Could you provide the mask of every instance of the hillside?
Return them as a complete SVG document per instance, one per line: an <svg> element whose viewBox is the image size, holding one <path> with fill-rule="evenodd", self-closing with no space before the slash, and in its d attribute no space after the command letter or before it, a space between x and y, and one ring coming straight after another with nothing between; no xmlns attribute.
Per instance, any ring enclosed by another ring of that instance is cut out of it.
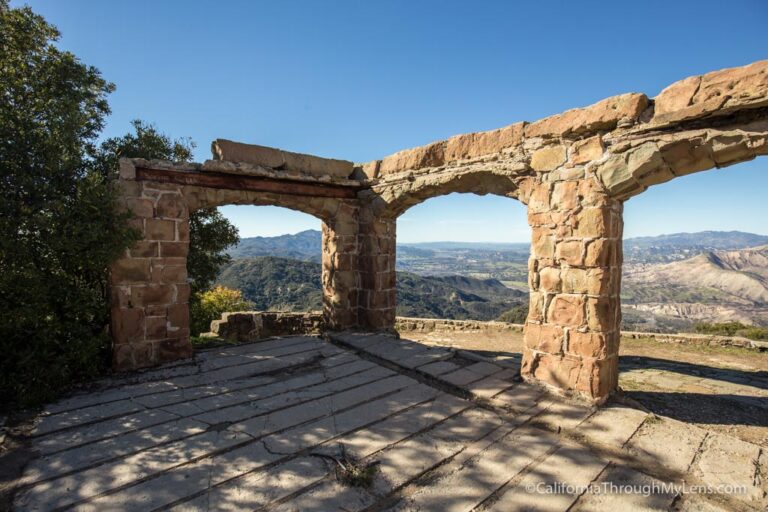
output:
<svg viewBox="0 0 768 512"><path fill-rule="evenodd" d="M271 237L256 237L242 238L239 244L230 250L229 254L235 259L262 256L273 256L308 261L320 261L321 255L321 230L307 230L296 234Z"/></svg>
<svg viewBox="0 0 768 512"><path fill-rule="evenodd" d="M625 325L681 321L706 321L710 322L739 321L746 323L768 323L768 245L753 248L727 251L709 251L684 260L661 264L626 264L624 271L622 297L625 313Z"/></svg>
<svg viewBox="0 0 768 512"><path fill-rule="evenodd" d="M636 263L656 263L682 260L690 257L715 251L744 249L768 244L768 236L736 231L723 232L717 231L706 231L694 233L680 233L648 237L629 238L623 241L625 262Z"/></svg>
<svg viewBox="0 0 768 512"><path fill-rule="evenodd" d="M398 315L421 317L491 320L522 302L527 302L526 294L506 287L498 281L492 279L480 280L461 276L439 277L428 277L399 271L397 276L398 292ZM322 295L320 279L321 267L318 263L275 257L257 257L234 260L223 269L216 284L242 290L246 298L254 303L255 309L291 311L318 310L322 308Z"/></svg>
<svg viewBox="0 0 768 512"><path fill-rule="evenodd" d="M481 263L490 262L513 265L527 260L529 247L526 243L442 242L427 242L423 243L398 244L398 264L400 269L423 274L461 274L467 260ZM694 233L680 233L646 237L629 238L624 240L624 253L626 262L643 263L656 263L683 260L695 255L718 250L737 250L768 244L768 236L736 231L705 231ZM273 256L320 262L321 249L321 232L317 230L308 230L292 235L243 238L239 244L229 251L233 258L240 258L260 256ZM475 264L470 272L473 277L479 277L482 272ZM505 276L498 272L491 276L505 281Z"/></svg>

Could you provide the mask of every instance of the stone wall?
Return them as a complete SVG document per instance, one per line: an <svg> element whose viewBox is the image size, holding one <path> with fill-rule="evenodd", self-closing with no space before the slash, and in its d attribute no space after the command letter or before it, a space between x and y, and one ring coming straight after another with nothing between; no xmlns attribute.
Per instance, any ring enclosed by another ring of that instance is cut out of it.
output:
<svg viewBox="0 0 768 512"><path fill-rule="evenodd" d="M329 329L392 329L395 323L396 294L395 285L396 218L408 208L431 197L457 192L504 195L526 203L533 236L529 263L530 311L526 324L522 376L576 393L591 401L603 401L616 387L620 313L620 290L623 202L652 186L686 174L728 165L768 153L768 61L683 79L653 98L637 93L624 94L530 123L520 122L496 130L460 135L359 165L280 150L219 140L214 145L215 160L202 164L174 165L167 162L123 161L120 174L124 205L135 215L134 224L145 238L115 263L111 277L116 369L136 368L189 356L186 263L189 212L197 208L227 204L266 204L284 206L314 215L323 221L323 270L324 316Z"/></svg>
<svg viewBox="0 0 768 512"><path fill-rule="evenodd" d="M401 335L407 336L409 332L428 333L435 332L439 333L462 332L468 332L487 333L495 335L513 333L522 334L526 325L492 321L460 320L405 317L397 317L395 327ZM640 339L650 339L660 343L721 347L736 347L761 351L768 351L768 342L751 340L747 338L736 336L721 336L691 333L662 333L627 331L621 331L619 335L623 338Z"/></svg>
<svg viewBox="0 0 768 512"><path fill-rule="evenodd" d="M214 320L211 324L211 332L202 335L209 337L218 337L232 341L243 342L254 341L265 338L275 336L320 334L324 328L323 314L319 312L298 313L286 312L268 312L249 311L245 312L238 312L224 313L220 320Z"/></svg>

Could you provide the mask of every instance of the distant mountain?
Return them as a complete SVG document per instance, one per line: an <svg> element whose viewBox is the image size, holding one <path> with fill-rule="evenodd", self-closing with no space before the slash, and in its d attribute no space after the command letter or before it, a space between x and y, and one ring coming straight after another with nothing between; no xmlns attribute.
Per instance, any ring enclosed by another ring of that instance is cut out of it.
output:
<svg viewBox="0 0 768 512"><path fill-rule="evenodd" d="M306 261L314 261L319 262L321 258L321 243L322 235L320 230L307 230L292 235L290 234L272 237L256 237L242 238L239 244L228 252L234 259L243 258L250 258L260 256L275 256L285 258L289 258Z"/></svg>
<svg viewBox="0 0 768 512"><path fill-rule="evenodd" d="M398 244L398 268L428 275L451 273L458 269L452 269L451 260L455 260L460 270L468 260L485 261L526 262L529 243L443 242L420 243ZM768 236L736 231L705 231L696 233L679 233L648 237L629 238L624 240L625 261L655 263L677 261L713 250L736 250L768 244ZM273 256L318 262L321 258L321 232L317 230L308 230L292 235L244 238L230 253L234 259L261 256ZM472 271L473 276L480 273L474 265ZM424 260L435 260L433 265Z"/></svg>
<svg viewBox="0 0 768 512"><path fill-rule="evenodd" d="M625 250L629 248L668 247L703 247L713 250L719 249L723 250L740 249L768 244L768 236L736 231L703 231L694 233L679 233L654 236L629 238L624 240L624 246Z"/></svg>
<svg viewBox="0 0 768 512"><path fill-rule="evenodd" d="M675 261L686 259L696 255L718 250L736 250L768 244L768 236L736 231L725 232L717 231L705 231L696 233L680 233L648 237L638 237L624 240L624 253L625 261L635 263L659 263Z"/></svg>
<svg viewBox="0 0 768 512"><path fill-rule="evenodd" d="M510 251L526 251L530 248L530 243L506 243L484 242L463 242L439 241L435 242L403 243L398 244L398 247L409 247L422 249L441 250L464 250L468 249L473 250Z"/></svg>
<svg viewBox="0 0 768 512"><path fill-rule="evenodd" d="M738 321L744 323L768 324L768 245L751 248L723 251L707 251L689 258L668 263L638 263L625 265L622 281L622 299L625 327L630 328L662 330L673 330L683 328L683 322L717 322Z"/></svg>
<svg viewBox="0 0 768 512"><path fill-rule="evenodd" d="M428 277L398 271L398 315L443 318L490 320L528 300L526 293L510 289L494 279L477 279L460 276ZM301 311L322 309L321 267L318 263L275 257L256 257L235 260L224 267L216 284L242 290L245 297L259 310Z"/></svg>

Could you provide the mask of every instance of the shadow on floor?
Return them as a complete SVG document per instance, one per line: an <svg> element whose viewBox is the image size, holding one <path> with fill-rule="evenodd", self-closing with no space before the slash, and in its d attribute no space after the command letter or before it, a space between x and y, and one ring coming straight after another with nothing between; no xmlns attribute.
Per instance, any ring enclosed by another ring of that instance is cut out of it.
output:
<svg viewBox="0 0 768 512"><path fill-rule="evenodd" d="M641 356L620 356L620 371L652 368L669 372L716 380L768 390L768 371L749 371L725 368L720 368L706 365Z"/></svg>
<svg viewBox="0 0 768 512"><path fill-rule="evenodd" d="M702 424L725 425L741 425L763 427L768 427L768 399L761 397L757 397L727 394L705 394L680 392L632 391L625 391L624 395L637 401L654 413L682 421Z"/></svg>
<svg viewBox="0 0 768 512"><path fill-rule="evenodd" d="M706 365L641 356L620 356L620 372L639 369L654 369L696 377L704 378L753 387L764 390L768 390L768 372L762 371L750 371L715 367ZM515 364L519 367L521 354L520 353L499 351L467 350L488 359L500 359L509 364Z"/></svg>

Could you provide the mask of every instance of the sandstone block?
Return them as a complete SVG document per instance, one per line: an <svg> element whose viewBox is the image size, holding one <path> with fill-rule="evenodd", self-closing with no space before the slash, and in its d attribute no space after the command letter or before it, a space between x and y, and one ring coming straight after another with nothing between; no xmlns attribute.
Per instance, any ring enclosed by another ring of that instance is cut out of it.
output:
<svg viewBox="0 0 768 512"><path fill-rule="evenodd" d="M553 293L561 291L561 269L554 267L545 267L540 270L539 275L539 281L538 286L541 291Z"/></svg>
<svg viewBox="0 0 768 512"><path fill-rule="evenodd" d="M572 151L570 161L572 164L579 165L587 164L602 157L604 147L602 137L598 136L594 136L577 142L572 146Z"/></svg>
<svg viewBox="0 0 768 512"><path fill-rule="evenodd" d="M154 207L153 202L149 199L131 197L125 198L125 205L128 211L133 215L137 217L148 218L152 218L154 214Z"/></svg>
<svg viewBox="0 0 768 512"><path fill-rule="evenodd" d="M576 240L569 240L567 241L562 241L557 243L555 253L556 260L557 259L564 262L572 266L580 266L584 265L583 242Z"/></svg>
<svg viewBox="0 0 768 512"><path fill-rule="evenodd" d="M558 354L562 353L562 349L564 334L562 327L557 326L534 324L525 324L524 338L525 346L528 348L552 354Z"/></svg>
<svg viewBox="0 0 768 512"><path fill-rule="evenodd" d="M155 206L156 217L177 218L182 218L188 216L182 197L177 194L162 194L159 198Z"/></svg>
<svg viewBox="0 0 768 512"><path fill-rule="evenodd" d="M179 257L186 258L189 252L189 242L174 242L163 241L159 242L160 252L160 256L165 258L170 257Z"/></svg>
<svg viewBox="0 0 768 512"><path fill-rule="evenodd" d="M568 335L567 352L579 356L594 358L604 358L607 354L607 344L605 335L600 333L586 332L587 333L571 330Z"/></svg>
<svg viewBox="0 0 768 512"><path fill-rule="evenodd" d="M573 109L560 114L548 117L530 124L525 129L525 137L546 137L561 136L565 137L610 130L614 129L621 120L636 120L648 105L648 99L644 94L630 93L605 99L588 107Z"/></svg>
<svg viewBox="0 0 768 512"><path fill-rule="evenodd" d="M565 163L567 156L567 150L565 146L561 145L557 145L553 146L548 146L534 152L531 158L530 167L539 172L544 172L553 170Z"/></svg>
<svg viewBox="0 0 768 512"><path fill-rule="evenodd" d="M174 331L181 328L189 328L189 308L187 304L175 304L167 308L167 322L169 326L169 331Z"/></svg>
<svg viewBox="0 0 768 512"><path fill-rule="evenodd" d="M144 338L145 326L145 314L143 309L139 308L112 308L111 313L111 325L112 335L115 345L127 344Z"/></svg>
<svg viewBox="0 0 768 512"><path fill-rule="evenodd" d="M593 238L596 237L611 237L615 236L612 229L612 212L607 208L585 208L576 216L577 224L573 231L574 236Z"/></svg>
<svg viewBox="0 0 768 512"><path fill-rule="evenodd" d="M155 241L143 241L143 240L135 243L130 249L130 254L132 258L146 258L157 257L159 254L159 243Z"/></svg>
<svg viewBox="0 0 768 512"><path fill-rule="evenodd" d="M112 264L110 273L111 279L112 284L122 284L147 282L151 280L150 260L145 258L121 258Z"/></svg>
<svg viewBox="0 0 768 512"><path fill-rule="evenodd" d="M156 340L163 339L167 336L166 323L166 316L154 316L150 317L146 317L146 340Z"/></svg>
<svg viewBox="0 0 768 512"><path fill-rule="evenodd" d="M613 155L605 162L598 167L596 173L605 188L612 194L617 194L628 191L632 189L641 189L633 178L632 174L625 160L626 156L624 153L619 155Z"/></svg>
<svg viewBox="0 0 768 512"><path fill-rule="evenodd" d="M739 108L758 108L768 105L768 61L760 61L747 66L726 69L698 76L690 77L670 85L654 98L655 112L652 122L655 125L665 125L686 120L704 117L711 115L726 115Z"/></svg>
<svg viewBox="0 0 768 512"><path fill-rule="evenodd" d="M674 174L680 176L712 168L716 165L711 154L711 149L707 146L702 138L697 138L681 141L677 141L664 145L660 148L665 161L669 163Z"/></svg>
<svg viewBox="0 0 768 512"><path fill-rule="evenodd" d="M618 320L617 316L619 308L617 299L613 297L603 297L599 298L587 298L587 315L589 328L593 331L610 331L615 330Z"/></svg>
<svg viewBox="0 0 768 512"><path fill-rule="evenodd" d="M415 170L428 167L435 167L443 165L445 158L444 154L446 143L442 141L433 143L428 145L402 151L386 157L382 159L379 169L380 176L384 176L408 170Z"/></svg>
<svg viewBox="0 0 768 512"><path fill-rule="evenodd" d="M613 281L613 271L599 268L592 268L587 271L586 288L586 292L590 295L604 295L614 293L612 286L619 281L617 280Z"/></svg>
<svg viewBox="0 0 768 512"><path fill-rule="evenodd" d="M131 286L131 303L136 307L171 304L173 301L175 289L173 285L165 284L149 284L145 285Z"/></svg>
<svg viewBox="0 0 768 512"><path fill-rule="evenodd" d="M445 151L445 161L448 162L476 157L500 152L505 149L518 145L522 141L523 131L525 123L520 122L499 129L460 135L448 139Z"/></svg>
<svg viewBox="0 0 768 512"><path fill-rule="evenodd" d="M563 326L570 326L577 327L583 325L585 320L584 303L584 297L580 295L568 295L562 294L556 296L552 301L547 309L547 321L551 323Z"/></svg>
<svg viewBox="0 0 768 512"><path fill-rule="evenodd" d="M579 195L578 193L579 183L574 181L564 182L555 183L552 195L551 202L552 208L560 210L571 210L576 208L579 204Z"/></svg>
<svg viewBox="0 0 768 512"><path fill-rule="evenodd" d="M248 163L281 170L293 170L316 176L329 176L341 179L345 179L352 174L354 166L352 162L341 160L324 158L303 154L284 151L279 149L256 145L239 143L222 139L217 139L212 144L212 152L215 159L224 161Z"/></svg>
<svg viewBox="0 0 768 512"><path fill-rule="evenodd" d="M157 219L147 219L145 229L145 240L175 240L176 232L175 222L171 220Z"/></svg>
<svg viewBox="0 0 768 512"><path fill-rule="evenodd" d="M176 222L175 228L177 235L177 241L184 242L189 242L189 220L181 220Z"/></svg>
<svg viewBox="0 0 768 512"><path fill-rule="evenodd" d="M119 158L119 178L122 180L135 180L136 176L136 171L133 162L129 159L123 158Z"/></svg>
<svg viewBox="0 0 768 512"><path fill-rule="evenodd" d="M527 319L529 321L539 322L544 320L544 312L546 300L546 294L538 292L529 292L529 311Z"/></svg>
<svg viewBox="0 0 768 512"><path fill-rule="evenodd" d="M532 254L539 258L549 258L553 257L555 248L554 237L550 229L534 227L532 230L532 247L531 245Z"/></svg>
<svg viewBox="0 0 768 512"><path fill-rule="evenodd" d="M528 206L530 211L537 212L550 212L550 200L551 192L549 184L539 183L533 187L528 199Z"/></svg>
<svg viewBox="0 0 768 512"><path fill-rule="evenodd" d="M587 270L578 268L566 268L561 270L562 290L563 293L587 293L589 280Z"/></svg>

